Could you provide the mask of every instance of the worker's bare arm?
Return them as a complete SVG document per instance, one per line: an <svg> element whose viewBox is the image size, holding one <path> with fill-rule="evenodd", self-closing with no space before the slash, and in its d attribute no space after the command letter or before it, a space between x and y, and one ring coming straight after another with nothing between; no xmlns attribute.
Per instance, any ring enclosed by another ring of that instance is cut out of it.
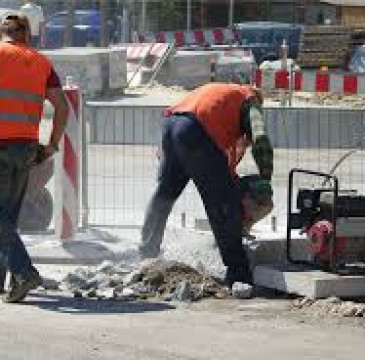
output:
<svg viewBox="0 0 365 360"><path fill-rule="evenodd" d="M49 144L54 146L57 148L60 140L62 136L67 123L68 108L68 104L64 93L61 87L55 87L53 88L48 88L46 91L46 99L50 101L54 108L53 125L52 133L51 134Z"/></svg>

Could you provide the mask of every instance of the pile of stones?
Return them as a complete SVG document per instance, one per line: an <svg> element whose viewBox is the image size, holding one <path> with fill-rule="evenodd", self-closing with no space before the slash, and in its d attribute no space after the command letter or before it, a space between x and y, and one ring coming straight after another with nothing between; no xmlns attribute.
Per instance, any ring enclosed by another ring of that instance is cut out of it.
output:
<svg viewBox="0 0 365 360"><path fill-rule="evenodd" d="M226 298L231 296L230 290L217 280L208 275L203 271L199 271L183 263L177 261L157 259L143 261L135 266L129 265L123 262L119 263L114 263L107 261L96 267L78 268L74 271L68 274L58 285L59 290L70 291L76 297L84 297L100 299L115 299L132 300L155 299L167 301L196 301L206 298ZM45 281L44 286L47 290L47 282ZM56 288L53 282L53 290Z"/></svg>

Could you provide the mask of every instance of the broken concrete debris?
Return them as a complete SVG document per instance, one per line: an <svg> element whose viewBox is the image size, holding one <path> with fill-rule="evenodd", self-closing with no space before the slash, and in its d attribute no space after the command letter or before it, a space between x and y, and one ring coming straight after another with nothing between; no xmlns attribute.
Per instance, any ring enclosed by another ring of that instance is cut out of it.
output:
<svg viewBox="0 0 365 360"><path fill-rule="evenodd" d="M294 300L291 307L291 310L299 310L306 313L316 316L331 315L335 315L345 317L365 317L365 303L357 303L353 301L344 301L337 297L331 297L324 299L320 299L316 300L304 297Z"/></svg>
<svg viewBox="0 0 365 360"><path fill-rule="evenodd" d="M235 282L232 286L232 295L234 298L243 299L248 299L252 297L253 293L253 288L251 285L240 282Z"/></svg>
<svg viewBox="0 0 365 360"><path fill-rule="evenodd" d="M207 274L202 270L199 271L183 263L170 260L154 259L150 259L141 262L133 268L123 262L119 263L105 262L96 267L82 268L78 268L63 279L60 285L60 289L71 291L76 298L84 297L100 299L110 299L133 300L146 299L153 298L166 301L197 301L209 297L222 299L230 296L230 291L222 284ZM244 296L235 296L238 298L247 298ZM245 288L246 293L249 290Z"/></svg>
<svg viewBox="0 0 365 360"><path fill-rule="evenodd" d="M306 103L310 105L321 106L339 106L347 108L365 108L365 96L362 94L341 94L325 92L326 93L300 92L297 91L293 93L293 102ZM154 93L165 94L183 94L188 92L188 90L182 86L167 86L155 82L147 86L143 86L131 88L126 90L126 93L135 94L149 94ZM281 100L281 94L277 91L264 91L265 101L280 102Z"/></svg>

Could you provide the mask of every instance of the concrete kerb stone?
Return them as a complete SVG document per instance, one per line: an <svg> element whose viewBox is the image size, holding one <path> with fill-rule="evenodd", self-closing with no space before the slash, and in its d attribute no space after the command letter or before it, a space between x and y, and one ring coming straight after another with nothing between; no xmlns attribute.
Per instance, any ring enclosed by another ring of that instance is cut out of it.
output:
<svg viewBox="0 0 365 360"><path fill-rule="evenodd" d="M309 270L299 266L286 264L273 265L264 265L256 266L254 273L254 281L256 285L281 291L286 293L299 295L312 299L318 299L331 297L348 298L365 297L365 276L342 276L325 272L318 270Z"/></svg>

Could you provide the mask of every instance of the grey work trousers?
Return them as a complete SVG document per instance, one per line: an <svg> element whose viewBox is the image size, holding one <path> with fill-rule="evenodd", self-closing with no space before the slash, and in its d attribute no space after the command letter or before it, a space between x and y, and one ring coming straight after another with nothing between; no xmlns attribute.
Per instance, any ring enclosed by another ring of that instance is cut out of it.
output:
<svg viewBox="0 0 365 360"><path fill-rule="evenodd" d="M223 261L226 266L248 266L248 260L242 244L242 207L239 189L232 177L225 154L219 149L207 134L199 122L191 115L182 114L171 116L165 120L162 137L162 147L163 153L160 163L157 187L148 206L142 230L142 241L139 249L142 257L155 257L159 254L166 223L173 206L190 179L192 179L197 188L202 199Z"/></svg>

